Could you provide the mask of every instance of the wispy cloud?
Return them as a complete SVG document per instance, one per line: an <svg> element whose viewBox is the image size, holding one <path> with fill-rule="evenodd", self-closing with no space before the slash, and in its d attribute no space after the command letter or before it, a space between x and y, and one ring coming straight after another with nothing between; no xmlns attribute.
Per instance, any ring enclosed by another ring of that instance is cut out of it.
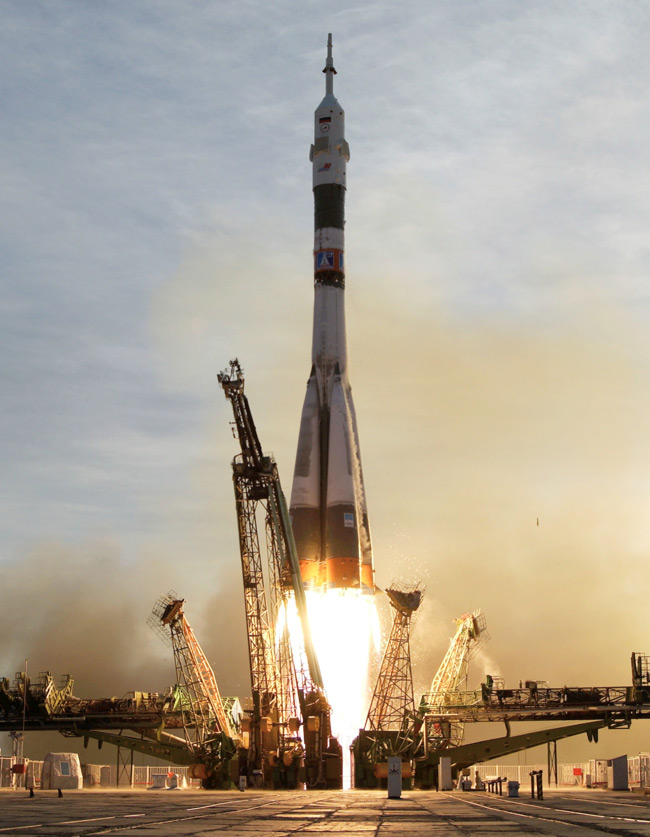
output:
<svg viewBox="0 0 650 837"><path fill-rule="evenodd" d="M627 652L643 649L648 457L648 204L647 19L636 3L412 3L405 12L386 2L332 5L276 3L272 20L259 2L181 6L173 2L91 4L5 1L0 46L3 107L0 208L2 384L3 540L0 550L3 599L19 578L30 606L30 632L5 644L2 661L10 673L31 646L93 689L130 687L135 657L111 657L103 674L77 651L66 618L85 625L86 601L100 595L106 576L127 581L124 626L149 610L151 567L163 567L156 584L195 598L210 653L219 656L212 613L236 599L238 560L229 461L235 450L215 373L234 354L241 356L263 443L275 452L288 490L310 348L311 302L310 116L324 90L320 72L327 31L334 31L337 94L346 110L351 156L347 205L348 323L351 365L380 583L395 577L395 567L428 582L428 609L417 625L432 656L418 662L423 683L432 676L459 613L480 606L487 612L493 638L489 653L506 675L627 680ZM42 643L54 624L64 640L57 649ZM231 670L233 688L246 678L239 660ZM97 624L110 617L109 605L92 615ZM39 608L50 586L62 594ZM556 649L571 641L571 664Z"/></svg>

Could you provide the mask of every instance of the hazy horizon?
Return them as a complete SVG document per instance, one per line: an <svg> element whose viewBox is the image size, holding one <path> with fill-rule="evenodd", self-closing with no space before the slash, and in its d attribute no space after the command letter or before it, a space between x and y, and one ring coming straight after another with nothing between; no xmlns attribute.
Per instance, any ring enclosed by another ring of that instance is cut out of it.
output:
<svg viewBox="0 0 650 837"><path fill-rule="evenodd" d="M650 651L645 599L650 543L650 311L647 288L650 154L646 47L650 18L636 3L595 0L522 4L514 0L412 3L406 13L390 4L274 4L273 17L258 0L227 6L146 0L89 5L71 0L4 0L0 58L5 93L0 238L3 265L2 378L3 541L0 545L0 677L23 668L75 676L79 696L112 696L134 689L162 689L174 679L171 656L144 624L155 600L171 588L188 600L187 613L227 695L249 689L230 460L237 450L228 425L232 419L215 374L239 356L262 444L275 454L288 495L311 345L313 219L309 151L313 112L323 96L326 33L333 32L336 94L345 111L350 150L346 207L346 298L349 357L379 587L398 580L427 587L414 635L415 688L426 690L461 614L482 607L492 638L471 677L498 672L511 683L534 677L559 685L629 685L631 653ZM603 732L596 752L650 749L650 733L638 722L628 735Z"/></svg>

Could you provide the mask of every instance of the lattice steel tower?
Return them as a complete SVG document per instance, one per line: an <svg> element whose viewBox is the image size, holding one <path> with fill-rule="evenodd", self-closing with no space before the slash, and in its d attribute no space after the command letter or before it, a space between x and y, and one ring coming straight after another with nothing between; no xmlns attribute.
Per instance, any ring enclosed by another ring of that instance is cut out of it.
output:
<svg viewBox="0 0 650 837"><path fill-rule="evenodd" d="M397 755L411 749L413 744L412 733L415 710L410 649L410 630L413 613L418 609L422 599L422 591L415 589L398 589L394 587L385 591L394 610L393 623L370 706L364 730L370 733L394 733L388 737L378 736L376 742L383 741L382 747L385 751L390 750L392 755Z"/></svg>
<svg viewBox="0 0 650 837"><path fill-rule="evenodd" d="M470 658L488 638L485 614L478 610L471 614L465 614L455 620L457 629L446 654L432 682L430 691L422 696L422 703L429 711L444 712L444 707L449 695L462 688L461 684L467 683ZM451 722L435 726L430 732L429 746L434 747L460 746L464 740L464 724L458 721Z"/></svg>

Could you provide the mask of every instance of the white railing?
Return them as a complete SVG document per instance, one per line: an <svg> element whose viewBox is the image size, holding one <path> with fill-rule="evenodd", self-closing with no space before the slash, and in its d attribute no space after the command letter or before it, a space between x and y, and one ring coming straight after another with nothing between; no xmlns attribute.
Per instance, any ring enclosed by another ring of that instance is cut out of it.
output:
<svg viewBox="0 0 650 837"><path fill-rule="evenodd" d="M43 761L27 760L27 774L16 774L11 771L14 765L22 760L11 757L0 757L0 789L14 789L28 787L39 788ZM168 774L177 774L180 787L201 788L201 780L188 778L189 768L185 766L171 765L149 766L134 766L131 787L136 788L148 788L154 785L153 775ZM82 770L85 788L112 787L117 787L117 769L115 765L82 764ZM120 788L129 786L121 784Z"/></svg>
<svg viewBox="0 0 650 837"><path fill-rule="evenodd" d="M151 787L154 783L152 776L166 773L170 775L177 774L179 781L179 785L184 784L183 779L187 784L188 788L201 788L201 781L197 779L192 779L188 776L190 768L176 765L158 767L148 766L134 766L133 771L133 787Z"/></svg>
<svg viewBox="0 0 650 837"><path fill-rule="evenodd" d="M608 787L608 759L591 759L584 762L558 764L558 786L567 787ZM511 781L519 781L521 785L530 781L529 773L535 770L543 770L545 787L551 784L547 764L507 765L493 763L478 764L471 768L470 778L474 781L476 771L478 771L480 778L485 781L487 777L497 777L506 778ZM650 754L643 753L635 756L627 756L628 772L628 783L630 788L650 788Z"/></svg>
<svg viewBox="0 0 650 837"><path fill-rule="evenodd" d="M584 762L558 764L558 786L567 787L576 786L607 787L607 759L592 759ZM545 787L549 785L547 764L508 765L489 762L473 766L470 770L470 780L474 782L476 771L483 781L495 777L518 782L524 787L530 783L530 772L542 769ZM177 774L180 786L191 788L201 788L200 780L188 778L189 768L175 765L133 766L132 787L142 789L154 786L153 775L168 774ZM84 787L116 787L117 769L115 765L83 764L82 768L84 779ZM628 757L628 781L630 788L650 788L650 754L643 753ZM14 774L11 769L19 760L13 757L0 757L0 789L25 788L25 774ZM40 787L42 761L28 760L27 786Z"/></svg>
<svg viewBox="0 0 650 837"><path fill-rule="evenodd" d="M530 771L542 769L546 775L546 765L539 765L535 764L527 765L505 765L492 763L478 764L471 768L470 777L473 783L477 770L482 781L498 777L512 781L517 781L522 785L530 781Z"/></svg>
<svg viewBox="0 0 650 837"><path fill-rule="evenodd" d="M39 787L43 762L37 761L27 760L27 774L15 774L12 769L16 763L21 764L23 760L12 757L0 757L0 788L12 788L10 789L23 788L26 786L25 780L28 779L28 786Z"/></svg>

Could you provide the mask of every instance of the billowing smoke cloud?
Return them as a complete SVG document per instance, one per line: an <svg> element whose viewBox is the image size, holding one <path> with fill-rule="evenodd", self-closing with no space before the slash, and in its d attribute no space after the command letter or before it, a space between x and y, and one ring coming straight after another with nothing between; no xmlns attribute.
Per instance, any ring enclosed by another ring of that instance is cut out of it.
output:
<svg viewBox="0 0 650 837"><path fill-rule="evenodd" d="M639 354L643 341L632 318L580 310L580 332L568 327L476 322L461 325L442 318L397 312L392 299L390 317L391 346L399 346L404 365L380 385L382 364L395 369L391 354L378 345L370 360L374 389L361 379L367 414L379 417L377 422L363 422L364 456L372 500L378 573L410 547L412 561L450 617L480 606L487 612L492 636L508 638L500 657L507 674L525 665L524 676L593 679L595 666L608 681L627 678L628 652L643 644L647 623L643 605L643 580L650 535L647 525L647 476L650 456L646 439L650 402L642 381ZM573 651L570 666L557 649L570 640ZM620 660L603 650L620 646ZM396 410L387 390L400 396Z"/></svg>
<svg viewBox="0 0 650 837"><path fill-rule="evenodd" d="M34 677L47 668L55 674L69 673L75 677L79 695L107 696L118 695L135 688L160 688L165 684L164 667L159 663L163 654L157 653L149 630L144 623L148 611L141 610L147 595L141 584L152 566L129 567L122 557L119 544L115 538L98 537L76 546L51 542L37 544L13 565L2 567L3 607L0 612L0 629L4 638L1 657L4 673L12 666L22 667L27 657L29 673Z"/></svg>
<svg viewBox="0 0 650 837"><path fill-rule="evenodd" d="M462 320L437 305L412 306L391 294L378 292L367 303L353 333L352 359L365 353L353 371L379 579L403 566L406 577L423 579L429 591L414 633L415 681L427 687L454 631L453 618L480 606L486 614L492 639L487 649L493 669L472 669L475 684L486 672L503 674L512 685L529 678L546 679L552 684L629 685L631 652L650 650L650 636L645 601L650 543L648 520L650 450L647 439L650 404L647 363L649 343L633 315L620 306L591 305L582 294L537 318L488 315ZM619 738L619 747L633 749L650 736L639 723L632 739Z"/></svg>
<svg viewBox="0 0 650 837"><path fill-rule="evenodd" d="M170 560L160 551L143 550L138 560L129 562L123 558L121 545L115 537L97 536L75 546L58 542L38 543L13 564L0 567L3 606L0 610L0 634L3 638L0 654L0 672L11 680L15 671L26 668L32 680L47 669L56 677L69 673L75 680L74 694L80 697L117 697L134 690L162 692L176 680L172 652L145 623L155 600L172 587L182 596L189 590L186 614L217 671L224 694L243 694L247 686L242 608L224 607L225 601L232 601L233 579L219 597L220 585L211 578L213 593L203 599L195 594L195 584L187 576L193 565ZM57 736L29 733L27 743L29 756L37 757L52 749L74 747L79 743L75 738L65 743ZM211 577L208 566L204 575Z"/></svg>
<svg viewBox="0 0 650 837"><path fill-rule="evenodd" d="M624 685L630 683L629 652L650 650L644 599L650 531L647 527L650 397L647 385L648 338L630 310L575 271L536 274L521 282L518 294L499 305L485 301L474 309L457 307L450 276L428 277L436 292L426 291L427 270L420 264L401 281L395 253L367 261L348 286L348 340L379 586L398 580L423 583L428 590L412 635L416 690L426 690L454 632L453 618L479 607L486 613L491 642L473 665L470 681L476 683L488 672L502 674L510 684L534 677L556 684ZM280 260L265 275L268 290L280 288L288 305L279 307L274 293L250 297L245 285L257 283L259 265L246 261L238 274L247 280L226 295L238 318L229 321L230 337L247 370L247 385L263 443L276 453L285 488L289 489L302 391L309 367L310 280L296 277L293 262ZM229 273L217 246L195 271L190 264L167 289L166 311L174 311L174 299L196 293L218 300ZM228 357L219 324L208 322L201 338L191 338L191 359L216 345ZM174 364L182 366L184 338L178 322L168 317L162 357L174 346ZM399 236L418 239L420 232L404 227ZM304 306L294 301L299 287Z"/></svg>
<svg viewBox="0 0 650 837"><path fill-rule="evenodd" d="M453 300L453 281L441 278L435 294L423 292L427 272L420 266L401 282L392 256L382 270L379 261L364 265L348 288L348 336L378 581L422 582L428 590L412 634L416 692L426 690L455 630L453 618L479 607L486 613L491 642L473 665L470 683L497 671L511 683L533 677L555 684L623 685L630 682L629 652L650 650L645 600L650 532L647 525L649 450L648 338L626 306L590 294L587 280L577 275L554 277L552 290L537 276L531 281L529 302L461 310ZM216 670L223 693L247 694L249 686L233 499L229 463L238 447L228 433L229 408L216 386L216 372L236 353L245 365L248 392L264 446L276 454L285 490L289 491L303 388L309 371L310 279L280 253L270 270L255 257L238 261L228 255L246 248L224 246L227 236L184 265L155 301L152 331L167 388L202 396L206 405L198 423L186 484L169 493L170 526L147 548L125 560L115 539L101 538L83 545L42 544L3 571L3 669L11 673L27 656L36 668L71 673L77 678L79 695L119 694L132 688L159 689L173 680L172 660L143 624L155 598L171 587L188 599L188 616ZM633 739L621 738L620 749L633 749L645 733L640 723Z"/></svg>

